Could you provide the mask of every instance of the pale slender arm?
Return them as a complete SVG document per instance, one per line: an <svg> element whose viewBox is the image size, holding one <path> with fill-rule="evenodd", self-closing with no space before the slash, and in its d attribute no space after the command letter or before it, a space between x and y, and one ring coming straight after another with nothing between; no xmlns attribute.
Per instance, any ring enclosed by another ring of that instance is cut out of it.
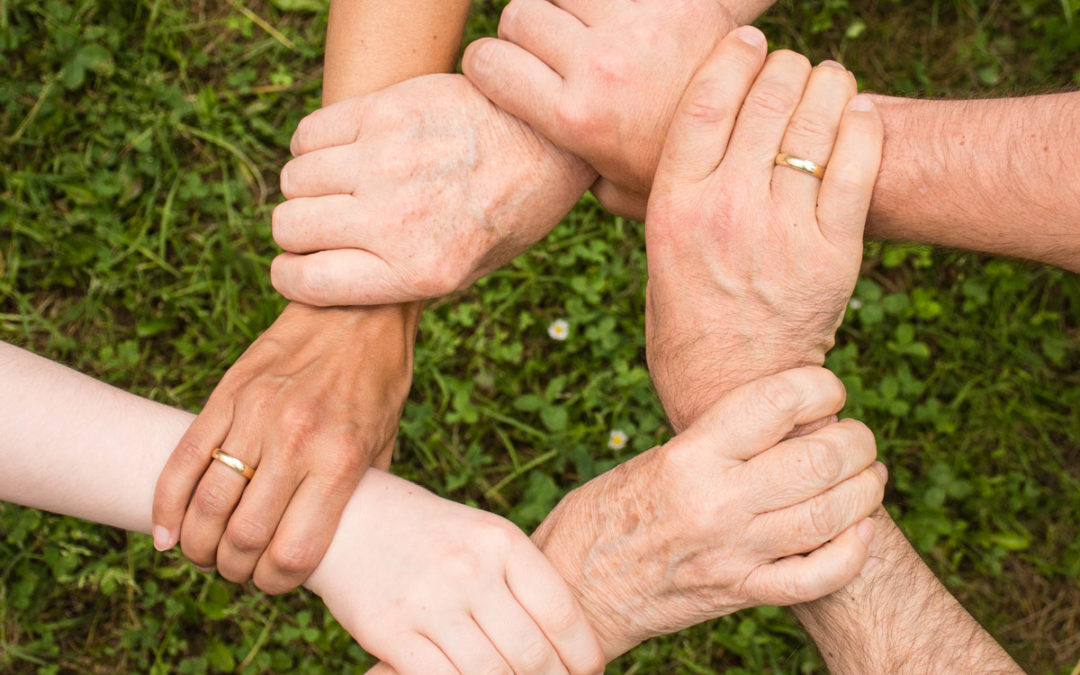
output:
<svg viewBox="0 0 1080 675"><path fill-rule="evenodd" d="M950 246L1047 262L1074 271L1080 271L1080 182L1077 177L1076 158L1080 157L1080 92L997 100L935 101L875 97L887 130L884 156L867 227L871 236Z"/></svg>

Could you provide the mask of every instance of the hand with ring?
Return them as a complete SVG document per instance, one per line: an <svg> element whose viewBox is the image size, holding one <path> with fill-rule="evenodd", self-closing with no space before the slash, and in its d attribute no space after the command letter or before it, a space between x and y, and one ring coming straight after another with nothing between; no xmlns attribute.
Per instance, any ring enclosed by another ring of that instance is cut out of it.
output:
<svg viewBox="0 0 1080 675"><path fill-rule="evenodd" d="M767 374L802 365L821 365L842 319L860 269L865 221L881 157L884 128L868 97L858 96L854 76L834 61L814 67L801 55L781 50L766 57L766 37L754 27L742 27L725 37L691 82L676 113L659 164L648 206L646 225L649 277L646 314L647 355L652 376L664 405L676 428L681 430L724 391Z"/></svg>
<svg viewBox="0 0 1080 675"><path fill-rule="evenodd" d="M369 466L388 467L400 414L411 383L413 338L419 311L400 307L319 309L293 304L247 350L226 373L162 470L155 492L153 522L155 546L162 551L179 543L186 558L202 569L216 568L226 580L241 583L253 579L257 587L268 593L283 593L302 583L319 562L331 540L345 504Z"/></svg>

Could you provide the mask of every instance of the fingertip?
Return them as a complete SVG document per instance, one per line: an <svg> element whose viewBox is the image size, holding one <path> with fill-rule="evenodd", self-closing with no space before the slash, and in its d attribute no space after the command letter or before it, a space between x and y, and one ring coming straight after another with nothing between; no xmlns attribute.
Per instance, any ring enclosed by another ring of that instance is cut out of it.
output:
<svg viewBox="0 0 1080 675"><path fill-rule="evenodd" d="M162 552L169 550L174 547L176 543L176 539L171 531L166 527L162 525L155 525L152 529L153 544L157 551Z"/></svg>
<svg viewBox="0 0 1080 675"><path fill-rule="evenodd" d="M734 31L734 36L745 43L757 49L764 49L767 45L767 39L762 31L753 26L747 25L739 28Z"/></svg>
<svg viewBox="0 0 1080 675"><path fill-rule="evenodd" d="M872 541L874 530L874 521L870 518L866 518L858 523L855 527L856 534L861 542L867 545Z"/></svg>
<svg viewBox="0 0 1080 675"><path fill-rule="evenodd" d="M870 96L863 94L859 94L852 98L848 105L849 110L857 112L869 112L874 110L875 106Z"/></svg>
<svg viewBox="0 0 1080 675"><path fill-rule="evenodd" d="M462 73L476 84L473 76L483 76L490 72L497 40L489 37L482 37L472 42L465 48L462 58Z"/></svg>

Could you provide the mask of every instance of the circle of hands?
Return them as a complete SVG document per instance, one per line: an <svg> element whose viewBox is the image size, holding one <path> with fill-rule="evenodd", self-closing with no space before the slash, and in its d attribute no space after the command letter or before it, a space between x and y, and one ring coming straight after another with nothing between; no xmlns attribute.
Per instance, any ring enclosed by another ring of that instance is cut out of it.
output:
<svg viewBox="0 0 1080 675"><path fill-rule="evenodd" d="M273 237L285 251L272 264L272 282L300 314L314 307L375 306L398 317L389 339L377 320L358 327L343 309L339 329L299 337L279 320L229 372L162 472L154 504L155 541L166 548L177 543L194 563L281 593L305 581L364 648L384 661L377 672L600 673L604 663L646 639L752 606L809 602L840 589L857 575L866 560L886 479L872 432L856 420L836 420L846 395L838 378L821 368L859 274L864 225L881 156L883 130L876 110L844 67L783 51L767 54L766 38L713 0L618 2L513 0L503 15L498 35L469 45L462 75L430 75L318 110L299 123L280 184L287 200L273 211ZM466 287L542 239L589 187L610 211L644 220L649 278L645 311L648 365L677 436L579 487L558 504L531 538L503 518L453 503L384 473L411 375L415 303ZM250 484L206 457L207 447L219 447L259 468ZM781 151L827 167L822 180L774 162ZM397 346L378 355L357 357L357 329ZM292 405L325 390L348 392L319 408ZM359 360L347 369L325 365Z"/></svg>

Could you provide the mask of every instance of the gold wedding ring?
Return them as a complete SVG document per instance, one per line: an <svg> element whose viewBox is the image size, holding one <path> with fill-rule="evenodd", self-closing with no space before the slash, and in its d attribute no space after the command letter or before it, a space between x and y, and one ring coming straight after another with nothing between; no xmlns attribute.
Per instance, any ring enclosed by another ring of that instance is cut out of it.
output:
<svg viewBox="0 0 1080 675"><path fill-rule="evenodd" d="M225 452L218 447L212 454L212 458L220 462L249 480L252 479L255 473L255 469L247 465L239 459Z"/></svg>
<svg viewBox="0 0 1080 675"><path fill-rule="evenodd" d="M820 179L824 177L826 167L806 159L792 156L785 153L779 153L775 159L775 164L779 166L785 166L808 174Z"/></svg>

